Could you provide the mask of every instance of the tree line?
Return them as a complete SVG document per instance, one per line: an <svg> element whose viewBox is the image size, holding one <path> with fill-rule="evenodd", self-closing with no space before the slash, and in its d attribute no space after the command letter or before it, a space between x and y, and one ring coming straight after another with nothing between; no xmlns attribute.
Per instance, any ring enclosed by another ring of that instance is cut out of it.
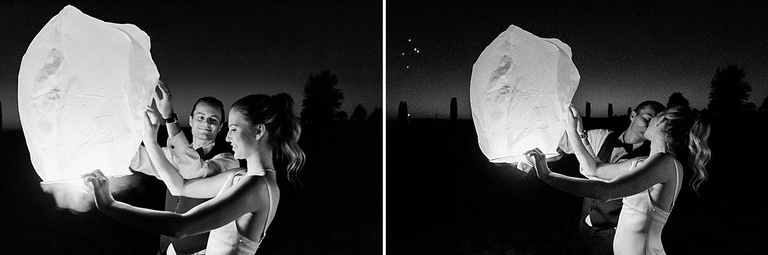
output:
<svg viewBox="0 0 768 255"><path fill-rule="evenodd" d="M314 73L310 75L304 87L304 98L302 101L302 110L300 114L300 119L306 124L320 123L335 120L364 120L368 119L375 120L379 120L383 117L381 108L375 108L369 115L365 108L360 103L355 107L351 116L340 109L344 96L342 91L336 87L338 80L336 75L327 70L318 73Z"/></svg>

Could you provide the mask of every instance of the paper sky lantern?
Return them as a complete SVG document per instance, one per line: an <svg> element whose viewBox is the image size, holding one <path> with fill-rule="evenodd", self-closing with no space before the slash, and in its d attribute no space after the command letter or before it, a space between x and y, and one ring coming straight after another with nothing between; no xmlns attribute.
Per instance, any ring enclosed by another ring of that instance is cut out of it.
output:
<svg viewBox="0 0 768 255"><path fill-rule="evenodd" d="M524 161L524 152L537 147L549 156L556 155L558 144L565 131L566 106L570 103L579 83L580 76L571 58L571 50L569 46L557 39L542 39L512 24L508 29L500 34L481 54L473 67L470 88L470 97L472 114L478 137L479 146L489 160L496 163L510 163Z"/></svg>
<svg viewBox="0 0 768 255"><path fill-rule="evenodd" d="M23 57L18 79L18 98L20 118L34 168L44 182L78 179L80 174L100 168L108 177L130 174L128 166L142 140L144 112L151 99L159 74L150 54L150 40L147 34L134 25L108 23L89 16L72 6L66 6L44 26L32 41Z"/></svg>

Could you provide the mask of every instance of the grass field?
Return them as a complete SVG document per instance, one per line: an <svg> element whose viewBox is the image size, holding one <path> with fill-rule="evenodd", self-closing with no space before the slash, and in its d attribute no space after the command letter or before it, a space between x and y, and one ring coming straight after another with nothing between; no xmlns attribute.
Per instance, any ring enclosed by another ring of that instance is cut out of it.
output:
<svg viewBox="0 0 768 255"><path fill-rule="evenodd" d="M489 163L478 147L474 127L471 121L416 120L406 125L395 122L387 122L387 202L387 254L582 254L584 249L576 231L582 199L547 186L531 174L526 174L509 166ZM290 186L283 177L279 180L283 194L277 215L260 250L259 254L380 254L382 247L382 186L381 129L379 124L366 122L339 122L324 126L306 127L301 142L307 154L307 164L301 175L303 186ZM763 145L768 139L768 117L763 112L717 118L710 139L714 156L709 166L710 180L702 186L699 198L685 186L661 238L669 254L761 254L768 249L768 206L762 200L768 193L764 188L767 175L764 164L768 149ZM3 130L0 139L7 148L0 156L5 175L0 180L0 202L5 206L0 221L3 243L0 247L1 254L154 254L159 236L120 223L95 210L80 214L56 208L53 198L40 189L40 180L32 168L23 135L20 131ZM140 207L162 208L164 186L153 178L137 174L131 177L140 185L116 198ZM576 176L577 161L570 156L550 165L553 170ZM602 125L608 122L594 121Z"/></svg>
<svg viewBox="0 0 768 255"><path fill-rule="evenodd" d="M382 249L382 131L380 122L349 122L333 123L321 126L305 127L300 143L307 154L307 163L300 176L303 183L301 187L291 186L284 177L279 179L282 195L278 211L258 254L380 254ZM0 156L4 176L0 180L0 203L4 208L0 218L1 254L155 254L158 246L158 235L133 228L107 217L97 210L79 214L57 208L52 196L43 192L40 187L40 180L32 167L23 134L20 130L1 130L0 139L7 149ZM161 182L141 174L129 176L140 185L115 198L137 206L159 209L163 207L165 187Z"/></svg>
<svg viewBox="0 0 768 255"><path fill-rule="evenodd" d="M509 166L489 163L478 147L476 134L472 121L415 120L408 124L387 122L387 254L584 254L584 244L579 240L577 226L582 198L567 194L551 187L538 180L534 174L525 174ZM765 164L768 149L764 145L768 138L768 116L763 112L720 117L714 121L710 142L713 148L713 157L709 166L710 180L701 187L701 198L694 195L686 185L683 189L661 237L666 250L670 254L761 254L768 250L768 207L762 200L768 193L764 187L767 174ZM551 169L569 175L576 175L578 163L573 157L567 157L558 162L550 164ZM597 120L589 126L607 125L611 121Z"/></svg>

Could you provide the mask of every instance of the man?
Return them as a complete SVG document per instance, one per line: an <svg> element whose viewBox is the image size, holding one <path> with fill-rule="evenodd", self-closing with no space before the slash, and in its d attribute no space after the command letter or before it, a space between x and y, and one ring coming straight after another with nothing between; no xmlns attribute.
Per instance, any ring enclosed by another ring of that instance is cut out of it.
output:
<svg viewBox="0 0 768 255"><path fill-rule="evenodd" d="M239 167L239 163L234 157L229 146L224 143L216 144L215 140L224 123L224 110L222 101L212 97L204 97L197 100L193 107L189 117L189 124L191 128L192 140L191 145L181 130L178 119L171 106L169 91L164 83L158 81L158 86L162 94L162 98L156 93L154 97L159 112L164 118L168 135L167 146L163 148L164 155L184 179L192 179L215 175L226 170ZM172 249L175 254L190 254L198 252L206 248L208 232L175 240L167 236L161 236L160 245L160 254L164 254ZM165 210L182 213L207 200L174 196L167 192L166 197ZM140 147L130 166L133 170L157 177L159 176L153 167L144 147Z"/></svg>
<svg viewBox="0 0 768 255"><path fill-rule="evenodd" d="M655 101L646 101L639 104L630 115L630 125L621 133L603 129L590 130L585 133L581 132L581 140L595 159L607 163L616 163L637 157L649 155L650 144L644 136L645 131L650 120L660 112L664 110L664 106L660 103ZM618 199L606 202L589 198L584 198L579 229L582 236L589 246L591 254L613 254L613 241L618 220L622 205L622 200ZM561 142L561 150L572 155L573 151L569 144Z"/></svg>

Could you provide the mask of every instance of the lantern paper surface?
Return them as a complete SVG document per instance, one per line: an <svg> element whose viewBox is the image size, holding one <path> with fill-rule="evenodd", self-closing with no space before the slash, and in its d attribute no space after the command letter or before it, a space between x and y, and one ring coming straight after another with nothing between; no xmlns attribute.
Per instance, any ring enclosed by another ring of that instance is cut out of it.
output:
<svg viewBox="0 0 768 255"><path fill-rule="evenodd" d="M569 46L557 39L542 39L512 24L508 29L500 34L481 54L473 66L470 89L471 110L481 150L491 162L500 163L505 162L509 163L525 161L524 152L537 147L549 156L556 155L558 144L565 131L566 106L570 103L579 84L580 76L571 58L571 50Z"/></svg>
<svg viewBox="0 0 768 255"><path fill-rule="evenodd" d="M144 131L143 114L152 97L159 75L157 68L150 55L150 41L147 34L134 25L108 23L86 15L74 7L66 6L44 26L32 41L23 57L18 79L18 98L20 118L34 168L44 182L79 178L80 174L100 168L107 176L130 175L128 165L140 145Z"/></svg>

